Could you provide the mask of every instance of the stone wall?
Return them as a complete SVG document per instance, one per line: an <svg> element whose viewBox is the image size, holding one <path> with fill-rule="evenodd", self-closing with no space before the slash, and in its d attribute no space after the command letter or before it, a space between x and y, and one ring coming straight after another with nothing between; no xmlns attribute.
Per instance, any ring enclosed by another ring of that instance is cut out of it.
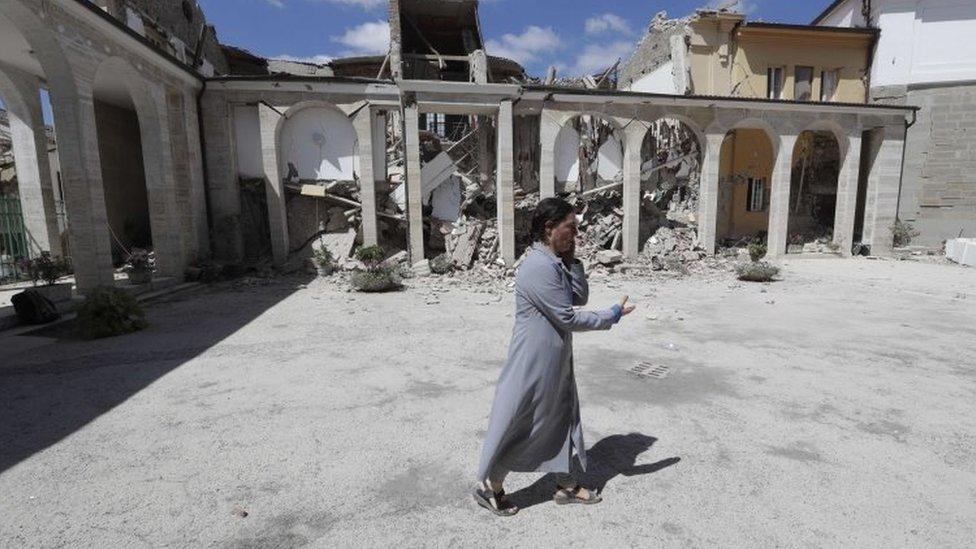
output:
<svg viewBox="0 0 976 549"><path fill-rule="evenodd" d="M911 222L921 233L912 243L937 248L944 240L964 236L976 236L976 84L957 84L913 89L902 87L881 87L872 89L872 97L876 102L901 103L920 107L915 123L908 129L899 208L900 220Z"/></svg>

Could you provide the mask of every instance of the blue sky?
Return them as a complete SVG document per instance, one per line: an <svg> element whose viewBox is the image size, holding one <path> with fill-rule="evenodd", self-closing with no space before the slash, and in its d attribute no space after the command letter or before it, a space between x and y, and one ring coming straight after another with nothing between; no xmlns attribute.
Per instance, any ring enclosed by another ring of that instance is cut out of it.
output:
<svg viewBox="0 0 976 549"><path fill-rule="evenodd" d="M683 16L704 5L725 5L724 0L671 0L667 1L629 0L482 0L480 9L484 35L491 54L512 57L522 62L530 74L541 75L550 64L558 66L561 76L598 71L620 57L626 58L656 12L667 11L670 17ZM261 55L323 61L336 57L386 52L386 0L201 0L209 21L215 25L221 42L243 47ZM829 4L829 0L742 0L750 20L807 24Z"/></svg>

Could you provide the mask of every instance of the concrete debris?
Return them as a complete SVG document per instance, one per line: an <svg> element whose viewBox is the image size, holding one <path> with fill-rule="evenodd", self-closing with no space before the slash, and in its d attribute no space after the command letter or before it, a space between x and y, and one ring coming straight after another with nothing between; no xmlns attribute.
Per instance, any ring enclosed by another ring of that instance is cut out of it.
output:
<svg viewBox="0 0 976 549"><path fill-rule="evenodd" d="M429 260L425 259L420 261L413 264L411 268L413 272L416 276L421 277L430 276L432 273Z"/></svg>
<svg viewBox="0 0 976 549"><path fill-rule="evenodd" d="M959 238L946 241L945 252L947 258L956 263L967 266L976 267L976 238Z"/></svg>
<svg viewBox="0 0 976 549"><path fill-rule="evenodd" d="M623 255L620 251L614 250L600 250L595 257L596 261L603 265L612 265L620 263L623 261Z"/></svg>

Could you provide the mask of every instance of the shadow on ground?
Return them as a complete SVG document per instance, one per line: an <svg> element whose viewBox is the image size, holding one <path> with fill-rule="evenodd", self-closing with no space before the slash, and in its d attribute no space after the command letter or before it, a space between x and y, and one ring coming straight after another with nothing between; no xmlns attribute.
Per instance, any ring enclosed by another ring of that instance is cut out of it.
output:
<svg viewBox="0 0 976 549"><path fill-rule="evenodd" d="M638 456L647 450L656 442L656 438L638 433L624 434L607 436L587 450L587 472L582 472L578 459L574 458L573 466L578 482L583 486L601 493L609 482L618 476L636 476L654 473L679 462L680 457L672 457L648 464L635 465ZM521 509L551 501L556 488L556 476L550 472L531 485L511 494L508 499Z"/></svg>
<svg viewBox="0 0 976 549"><path fill-rule="evenodd" d="M79 341L69 328L62 325L43 328L24 335L55 338L58 342L5 357L0 366L0 473L65 438L167 374L214 346L292 294L311 278L304 276L292 276L272 280L269 284L246 289L234 282L219 285L198 295L158 302L146 307L150 326L141 332L93 341ZM221 306L220 294L236 291L242 294L233 307ZM194 330L184 330L187 323L193 323Z"/></svg>

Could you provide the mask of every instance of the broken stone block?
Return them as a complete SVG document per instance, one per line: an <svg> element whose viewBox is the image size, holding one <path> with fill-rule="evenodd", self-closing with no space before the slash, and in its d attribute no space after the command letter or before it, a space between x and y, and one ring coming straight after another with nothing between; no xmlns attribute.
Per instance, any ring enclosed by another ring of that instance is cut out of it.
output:
<svg viewBox="0 0 976 549"><path fill-rule="evenodd" d="M397 265L407 260L408 256L407 251L402 250L384 260L383 265L391 267Z"/></svg>
<svg viewBox="0 0 976 549"><path fill-rule="evenodd" d="M596 254L596 261L603 265L611 265L619 263L623 260L623 254L617 250L602 250Z"/></svg>
<svg viewBox="0 0 976 549"><path fill-rule="evenodd" d="M429 260L425 259L424 260L417 262L412 265L412 270L415 276L430 276L432 273Z"/></svg>

